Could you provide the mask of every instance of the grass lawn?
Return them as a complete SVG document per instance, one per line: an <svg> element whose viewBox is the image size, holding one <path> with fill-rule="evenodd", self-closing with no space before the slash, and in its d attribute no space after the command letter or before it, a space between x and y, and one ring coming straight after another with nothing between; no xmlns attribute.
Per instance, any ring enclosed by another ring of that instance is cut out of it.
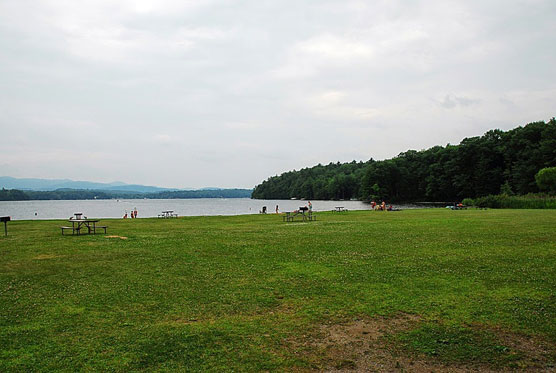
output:
<svg viewBox="0 0 556 373"><path fill-rule="evenodd" d="M108 228L108 235L82 236L61 236L62 221L13 221L8 224L9 237L0 237L0 371L104 370L223 371L362 369L384 370L403 369L555 369L556 355L556 210L463 210L429 209L394 212L352 211L345 213L319 213L318 221L285 223L275 214L226 217L192 217L172 219L101 220Z"/></svg>

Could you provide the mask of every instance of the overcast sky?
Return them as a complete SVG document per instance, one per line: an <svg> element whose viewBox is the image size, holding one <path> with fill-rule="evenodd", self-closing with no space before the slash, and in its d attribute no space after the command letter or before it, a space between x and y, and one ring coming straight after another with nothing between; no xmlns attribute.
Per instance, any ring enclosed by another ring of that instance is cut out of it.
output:
<svg viewBox="0 0 556 373"><path fill-rule="evenodd" d="M409 149L421 150L436 145L453 144L495 128L505 130L556 115L556 0L500 1L380 1L318 0L311 1L113 0L0 0L0 176L55 178L108 182L119 181L169 187L252 187L272 175L321 163L390 158Z"/></svg>

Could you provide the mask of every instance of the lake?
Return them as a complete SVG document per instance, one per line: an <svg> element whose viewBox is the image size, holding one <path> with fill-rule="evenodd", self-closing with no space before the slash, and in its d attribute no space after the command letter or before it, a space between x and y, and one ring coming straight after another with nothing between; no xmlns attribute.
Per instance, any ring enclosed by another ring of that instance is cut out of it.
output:
<svg viewBox="0 0 556 373"><path fill-rule="evenodd" d="M258 200L246 198L239 198L235 199L142 199L120 200L113 199L109 200L59 200L37 201L0 201L0 216L10 216L15 220L40 219L67 219L78 211L90 218L122 218L125 213L137 208L139 218L154 217L166 210L172 210L180 216L202 216L256 214L261 210L263 206L267 206L268 213L274 213L276 205L279 205L280 211L292 211L306 205L307 201L293 200ZM358 201L316 201L312 201L314 211L331 211L337 206L342 206L350 210L369 210L371 205ZM396 205L393 207L404 208L410 208L414 206L404 206Z"/></svg>

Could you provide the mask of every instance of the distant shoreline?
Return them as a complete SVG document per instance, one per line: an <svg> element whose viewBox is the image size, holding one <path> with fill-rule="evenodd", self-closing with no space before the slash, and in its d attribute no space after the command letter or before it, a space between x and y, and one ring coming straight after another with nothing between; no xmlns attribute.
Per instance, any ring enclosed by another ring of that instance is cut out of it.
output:
<svg viewBox="0 0 556 373"><path fill-rule="evenodd" d="M210 198L251 198L252 190L248 189L219 189L197 190L161 191L148 193L131 191L98 190L84 189L60 189L49 191L43 191L12 189L2 189L0 192L0 201L16 201L39 200L95 200L128 199L187 199Z"/></svg>

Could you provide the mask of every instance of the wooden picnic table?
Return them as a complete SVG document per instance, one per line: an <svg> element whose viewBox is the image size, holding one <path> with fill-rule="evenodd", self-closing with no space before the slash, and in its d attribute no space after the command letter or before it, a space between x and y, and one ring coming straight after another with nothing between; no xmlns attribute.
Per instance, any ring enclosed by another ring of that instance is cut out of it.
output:
<svg viewBox="0 0 556 373"><path fill-rule="evenodd" d="M336 206L334 211L337 212L346 212L347 210L348 209L344 209L346 208L342 206Z"/></svg>
<svg viewBox="0 0 556 373"><path fill-rule="evenodd" d="M293 222L296 217L300 217L303 221L308 221L306 220L312 221L316 221L316 215L312 214L312 210L308 210L307 208L300 208L300 210L298 210L291 212L284 212L283 219L284 222Z"/></svg>
<svg viewBox="0 0 556 373"><path fill-rule="evenodd" d="M101 220L95 219L75 219L71 218L67 221L72 223L71 227L67 226L61 226L63 236L65 230L72 230L72 235L76 234L78 235L83 234L82 231L86 229L86 234L96 234L97 229L103 229L105 234L108 227L104 226L99 226L95 225Z"/></svg>
<svg viewBox="0 0 556 373"><path fill-rule="evenodd" d="M167 211L162 211L162 213L157 216L160 218L173 218L173 217L177 218L179 216L176 214L174 214L174 210L165 210Z"/></svg>

